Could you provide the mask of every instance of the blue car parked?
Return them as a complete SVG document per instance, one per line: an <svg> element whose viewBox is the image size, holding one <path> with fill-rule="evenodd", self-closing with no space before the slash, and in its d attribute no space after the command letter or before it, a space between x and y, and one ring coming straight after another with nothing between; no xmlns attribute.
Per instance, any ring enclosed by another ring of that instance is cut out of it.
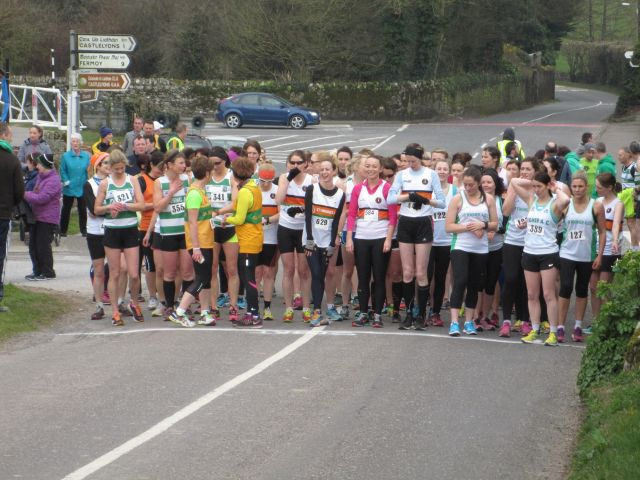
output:
<svg viewBox="0 0 640 480"><path fill-rule="evenodd" d="M246 93L236 94L219 101L215 115L217 119L230 128L238 128L245 124L262 125L280 125L289 126L295 129L301 129L309 125L320 125L320 112L303 107L296 106L285 100L273 94L253 92Z"/></svg>

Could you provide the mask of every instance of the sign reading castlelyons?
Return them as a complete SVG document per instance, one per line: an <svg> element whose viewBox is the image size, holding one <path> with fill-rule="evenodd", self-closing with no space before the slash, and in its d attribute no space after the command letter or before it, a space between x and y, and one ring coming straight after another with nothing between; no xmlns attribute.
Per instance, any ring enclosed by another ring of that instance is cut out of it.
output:
<svg viewBox="0 0 640 480"><path fill-rule="evenodd" d="M127 90L131 82L129 75L126 73L79 73L78 75L77 86L78 90L117 90L122 91Z"/></svg>
<svg viewBox="0 0 640 480"><path fill-rule="evenodd" d="M127 35L107 35L85 34L77 34L77 47L78 51L103 52L132 52L135 48L137 44L133 36Z"/></svg>

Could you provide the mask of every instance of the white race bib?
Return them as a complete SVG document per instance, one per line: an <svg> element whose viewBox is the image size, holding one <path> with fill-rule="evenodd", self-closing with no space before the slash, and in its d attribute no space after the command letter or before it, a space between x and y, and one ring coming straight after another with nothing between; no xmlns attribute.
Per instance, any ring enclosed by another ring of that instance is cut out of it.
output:
<svg viewBox="0 0 640 480"><path fill-rule="evenodd" d="M583 230L570 230L568 231L567 232L567 239L570 241L585 241L586 237Z"/></svg>
<svg viewBox="0 0 640 480"><path fill-rule="evenodd" d="M133 196L131 191L129 190L117 190L113 191L113 196L114 202L119 203L129 203L133 201Z"/></svg>
<svg viewBox="0 0 640 480"><path fill-rule="evenodd" d="M433 213L433 220L436 221L444 221L446 218L446 214L447 212L443 210L442 211L436 210Z"/></svg>
<svg viewBox="0 0 640 480"><path fill-rule="evenodd" d="M170 212L172 215L181 214L185 212L185 208L184 203L177 203L173 204L170 204L169 209L170 207Z"/></svg>
<svg viewBox="0 0 640 480"><path fill-rule="evenodd" d="M325 218L315 217L314 218L314 225L316 229L324 231L328 231L329 229L329 220Z"/></svg>
<svg viewBox="0 0 640 480"><path fill-rule="evenodd" d="M531 234L539 236L543 236L544 232L544 230L543 226L534 224L528 224L528 232Z"/></svg>
<svg viewBox="0 0 640 480"><path fill-rule="evenodd" d="M375 222L379 220L378 210L374 209L365 209L364 211L363 220L366 222Z"/></svg>
<svg viewBox="0 0 640 480"><path fill-rule="evenodd" d="M523 218L518 219L516 223L516 225L518 229L522 229L526 228L527 224L527 220L526 217L521 217Z"/></svg>

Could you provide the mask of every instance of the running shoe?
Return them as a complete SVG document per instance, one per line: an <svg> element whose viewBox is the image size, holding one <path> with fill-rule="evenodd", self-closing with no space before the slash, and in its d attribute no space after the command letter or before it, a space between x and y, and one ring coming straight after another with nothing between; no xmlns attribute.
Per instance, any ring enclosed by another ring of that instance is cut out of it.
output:
<svg viewBox="0 0 640 480"><path fill-rule="evenodd" d="M165 309L164 307L163 313L164 321L171 321L170 315L174 312L174 309L170 307L166 307Z"/></svg>
<svg viewBox="0 0 640 480"><path fill-rule="evenodd" d="M334 297L334 303L336 306L340 306L343 304L343 300L342 296L340 292L337 292Z"/></svg>
<svg viewBox="0 0 640 480"><path fill-rule="evenodd" d="M132 312L129 310L128 306L124 304L124 302L118 304L118 310L121 316L132 316Z"/></svg>
<svg viewBox="0 0 640 480"><path fill-rule="evenodd" d="M103 319L105 315L104 310L102 307L98 307L95 312L91 315L91 320L99 320Z"/></svg>
<svg viewBox="0 0 640 480"><path fill-rule="evenodd" d="M528 335L531 332L532 328L531 324L530 323L525 321L526 322L523 322L521 330L521 335L524 336Z"/></svg>
<svg viewBox="0 0 640 480"><path fill-rule="evenodd" d="M359 311L355 314L354 320L352 322L352 327L364 327L366 323L367 319L367 314Z"/></svg>
<svg viewBox="0 0 640 480"><path fill-rule="evenodd" d="M484 331L484 328L482 324L480 319L478 318L473 321L475 329L477 332L481 332Z"/></svg>
<svg viewBox="0 0 640 480"><path fill-rule="evenodd" d="M424 318L420 315L416 315L414 318L414 329L417 331L421 331L425 330L426 326Z"/></svg>
<svg viewBox="0 0 640 480"><path fill-rule="evenodd" d="M398 328L398 329L403 330L409 330L412 328L413 324L413 317L409 311L407 311L405 315L404 321L402 322Z"/></svg>
<svg viewBox="0 0 640 480"><path fill-rule="evenodd" d="M418 306L414 301L414 303L411 309L411 312L414 318L418 316L419 316L419 310Z"/></svg>
<svg viewBox="0 0 640 480"><path fill-rule="evenodd" d="M499 331L499 337L509 338L511 335L510 336L511 330L511 326L510 321L504 321Z"/></svg>
<svg viewBox="0 0 640 480"><path fill-rule="evenodd" d="M230 306L229 309L229 321L231 321L233 323L237 322L239 317L238 311L237 307L233 306Z"/></svg>
<svg viewBox="0 0 640 480"><path fill-rule="evenodd" d="M337 321L349 320L349 307L347 303L346 305L342 305L339 311L339 315L340 315L339 319Z"/></svg>
<svg viewBox="0 0 640 480"><path fill-rule="evenodd" d="M246 310L247 306L247 303L245 297L239 296L238 298L237 305L238 309L242 310Z"/></svg>
<svg viewBox="0 0 640 480"><path fill-rule="evenodd" d="M406 305L404 301L405 300L401 300L399 308L401 309L399 310L406 310Z"/></svg>
<svg viewBox="0 0 640 480"><path fill-rule="evenodd" d="M263 327L263 322L260 316L258 315L252 315L252 322L249 328L258 329Z"/></svg>
<svg viewBox="0 0 640 480"><path fill-rule="evenodd" d="M139 306L134 305L133 303L129 303L129 304L128 308L134 318L135 321L140 323L144 322L144 317L142 312Z"/></svg>
<svg viewBox="0 0 640 480"><path fill-rule="evenodd" d="M575 327L572 333L572 341L575 342L583 342L584 339L583 334L583 330L579 327Z"/></svg>
<svg viewBox="0 0 640 480"><path fill-rule="evenodd" d="M494 326L494 330L495 329L499 328L500 324L499 323L499 318L497 314L498 313L493 313L490 319L488 319L488 322Z"/></svg>
<svg viewBox="0 0 640 480"><path fill-rule="evenodd" d="M302 312L303 321L304 323L308 323L311 321L312 315L311 311L309 308L305 308Z"/></svg>
<svg viewBox="0 0 640 480"><path fill-rule="evenodd" d="M316 327L320 326L320 322L324 319L323 318L321 310L314 310L310 324L311 327Z"/></svg>
<svg viewBox="0 0 640 480"><path fill-rule="evenodd" d="M565 332L563 327L558 327L556 336L557 338L557 342L560 343L565 343Z"/></svg>
<svg viewBox="0 0 640 480"><path fill-rule="evenodd" d="M180 316L172 309L168 316L165 318L169 321L178 325L180 325Z"/></svg>
<svg viewBox="0 0 640 480"><path fill-rule="evenodd" d="M159 303L157 307L151 312L152 317L162 317L164 314L165 307L160 303Z"/></svg>
<svg viewBox="0 0 640 480"><path fill-rule="evenodd" d="M111 303L109 293L106 291L104 291L101 299L103 304L108 305L112 304Z"/></svg>
<svg viewBox="0 0 640 480"><path fill-rule="evenodd" d="M379 314L375 314L372 324L372 327L375 328L383 328L383 323L380 315Z"/></svg>
<svg viewBox="0 0 640 480"><path fill-rule="evenodd" d="M246 312L238 321L234 322L234 327L243 328L248 328L252 326L253 324L253 317L250 312Z"/></svg>
<svg viewBox="0 0 640 480"><path fill-rule="evenodd" d="M150 297L149 301L147 305L147 306L149 310L153 310L158 307L159 303L156 297Z"/></svg>
<svg viewBox="0 0 640 480"><path fill-rule="evenodd" d="M512 332L521 332L522 327L523 323L521 320L517 320L513 323L515 324L512 324L511 329Z"/></svg>
<svg viewBox="0 0 640 480"><path fill-rule="evenodd" d="M556 333L552 332L550 332L547 338L544 343L545 346L558 346L558 341Z"/></svg>
<svg viewBox="0 0 640 480"><path fill-rule="evenodd" d="M145 298L142 294L138 294L137 298L138 300L138 302L143 303L147 300Z"/></svg>
<svg viewBox="0 0 640 480"><path fill-rule="evenodd" d="M266 321L273 321L274 319L273 315L269 307L268 307L263 310L263 320Z"/></svg>
<svg viewBox="0 0 640 480"><path fill-rule="evenodd" d="M295 294L293 300L293 309L296 310L302 310L303 306L302 298L301 295L297 294Z"/></svg>
<svg viewBox="0 0 640 480"><path fill-rule="evenodd" d="M460 328L458 322L452 322L450 326L449 335L450 336L457 337L461 335Z"/></svg>
<svg viewBox="0 0 640 480"><path fill-rule="evenodd" d="M216 320L210 313L205 311L201 313L200 317L197 322L198 325L207 326L215 326L216 324Z"/></svg>
<svg viewBox="0 0 640 480"><path fill-rule="evenodd" d="M230 304L230 299L228 293L222 293L217 297L216 304L218 308L228 307Z"/></svg>
<svg viewBox="0 0 640 480"><path fill-rule="evenodd" d="M293 321L294 316L294 312L292 308L288 307L290 308L286 308L283 317L283 322L289 323Z"/></svg>
<svg viewBox="0 0 640 480"><path fill-rule="evenodd" d="M335 307L335 306L328 309L327 310L326 315L329 321L332 322L337 321L341 321L342 319L341 315L340 315Z"/></svg>
<svg viewBox="0 0 640 480"><path fill-rule="evenodd" d="M587 326L589 327L582 328L582 333L585 335L591 335L592 333L592 326Z"/></svg>
<svg viewBox="0 0 640 480"><path fill-rule="evenodd" d="M398 311L394 311L392 317L392 323L400 323L401 320L400 315Z"/></svg>
<svg viewBox="0 0 640 480"><path fill-rule="evenodd" d="M218 308L212 308L210 312L210 314L215 320L217 322L221 320L221 316L220 311Z"/></svg>
<svg viewBox="0 0 640 480"><path fill-rule="evenodd" d="M433 313L430 317L430 321L431 325L438 327L442 327L445 325L444 324L439 313Z"/></svg>
<svg viewBox="0 0 640 480"><path fill-rule="evenodd" d="M359 300L357 295L356 295L352 297L351 302L352 306L355 307L359 307Z"/></svg>
<svg viewBox="0 0 640 480"><path fill-rule="evenodd" d="M464 323L463 332L468 335L477 335L477 332L473 321L468 321Z"/></svg>
<svg viewBox="0 0 640 480"><path fill-rule="evenodd" d="M33 273L32 274L26 275L24 278L29 281L36 281L38 275L37 275Z"/></svg>
<svg viewBox="0 0 640 480"><path fill-rule="evenodd" d="M114 313L112 317L112 325L115 326L124 326L124 322L122 319L120 314L118 313Z"/></svg>
<svg viewBox="0 0 640 480"><path fill-rule="evenodd" d="M521 338L521 342L529 344L533 344L538 337L539 333L532 329L527 335Z"/></svg>
<svg viewBox="0 0 640 480"><path fill-rule="evenodd" d="M497 327L491 323L487 317L483 317L479 322L482 327L484 331L494 331Z"/></svg>
<svg viewBox="0 0 640 480"><path fill-rule="evenodd" d="M542 321L540 327L540 332L546 334L548 334L550 331L550 325L548 321Z"/></svg>
<svg viewBox="0 0 640 480"><path fill-rule="evenodd" d="M445 310L449 310L450 308L450 303L449 299L445 298L444 300L441 308Z"/></svg>

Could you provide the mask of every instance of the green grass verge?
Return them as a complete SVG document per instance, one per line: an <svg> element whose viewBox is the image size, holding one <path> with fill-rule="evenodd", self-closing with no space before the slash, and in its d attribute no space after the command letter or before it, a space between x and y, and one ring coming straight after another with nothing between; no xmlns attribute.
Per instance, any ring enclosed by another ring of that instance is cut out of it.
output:
<svg viewBox="0 0 640 480"><path fill-rule="evenodd" d="M591 387L585 398L587 410L586 418L579 436L569 480L609 479L622 480L639 479L640 437L640 369L623 373L608 382Z"/></svg>
<svg viewBox="0 0 640 480"><path fill-rule="evenodd" d="M83 137L84 145L86 146L90 146L100 139L99 132L96 130L86 129L81 132ZM113 140L114 143L122 145L124 139L124 135L114 135Z"/></svg>
<svg viewBox="0 0 640 480"><path fill-rule="evenodd" d="M555 68L556 72L569 75L570 71L569 66L566 57L562 52L558 52L557 56L556 57L556 61Z"/></svg>
<svg viewBox="0 0 640 480"><path fill-rule="evenodd" d="M10 284L5 286L4 298L2 305L9 307L10 311L0 313L0 341L3 341L14 335L35 330L42 326L48 325L67 310L68 306L62 297L49 293L29 291Z"/></svg>

